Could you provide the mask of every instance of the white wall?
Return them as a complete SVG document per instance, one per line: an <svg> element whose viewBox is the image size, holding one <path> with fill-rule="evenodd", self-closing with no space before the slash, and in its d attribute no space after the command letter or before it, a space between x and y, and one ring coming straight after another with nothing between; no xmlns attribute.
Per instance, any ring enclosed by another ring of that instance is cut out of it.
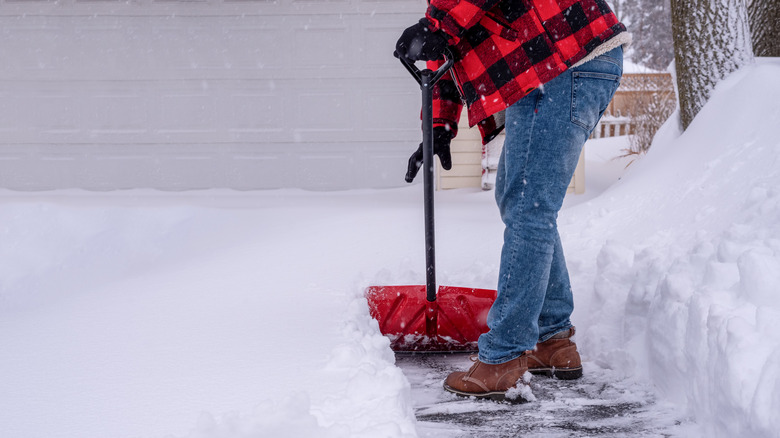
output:
<svg viewBox="0 0 780 438"><path fill-rule="evenodd" d="M0 187L24 190L80 187L99 190L142 187L181 189L217 187L256 189L291 187L320 190L402 186L405 162L419 141L419 88L392 55L395 41L403 28L415 22L425 10L425 0L390 0L298 1L290 0L118 1L106 0L0 1Z"/></svg>

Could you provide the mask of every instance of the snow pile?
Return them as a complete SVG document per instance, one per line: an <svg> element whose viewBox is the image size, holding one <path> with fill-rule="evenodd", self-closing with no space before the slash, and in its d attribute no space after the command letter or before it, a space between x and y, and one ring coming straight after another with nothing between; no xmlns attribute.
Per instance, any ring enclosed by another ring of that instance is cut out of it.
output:
<svg viewBox="0 0 780 438"><path fill-rule="evenodd" d="M672 122L663 128L648 156L631 168L625 178L596 200L567 210L564 243L576 247L574 280L578 289L594 291L578 311L583 352L600 365L651 379L665 395L688 407L710 436L780 436L780 286L780 104L780 61L763 59L756 65L747 67L721 84L689 129L682 136ZM592 255L596 266L583 258Z"/></svg>
<svg viewBox="0 0 780 438"><path fill-rule="evenodd" d="M366 438L383 437L390 438L415 436L414 421L409 394L409 384L399 369L394 366L394 358L387 339L380 335L375 321L367 316L368 311L364 300L362 296L350 305L346 315L349 323L343 332L353 341L338 345L331 351L319 377L335 388L324 395L322 390L314 387L282 397L280 401L264 399L248 416L231 413L216 418L210 413L202 413L194 430L187 434L187 438L321 437L328 438L362 437ZM296 365L281 363L282 368L293 367L285 371L292 374L296 372ZM318 401L312 405L312 396Z"/></svg>
<svg viewBox="0 0 780 438"><path fill-rule="evenodd" d="M537 400L531 389L530 384L533 377L530 372L526 371L522 378L522 383L520 383L506 391L506 399L513 401L518 401L533 402Z"/></svg>

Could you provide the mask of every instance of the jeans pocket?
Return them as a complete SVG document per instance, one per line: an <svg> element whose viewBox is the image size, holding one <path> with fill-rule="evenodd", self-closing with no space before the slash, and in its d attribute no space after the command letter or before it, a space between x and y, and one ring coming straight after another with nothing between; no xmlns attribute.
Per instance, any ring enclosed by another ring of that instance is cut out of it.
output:
<svg viewBox="0 0 780 438"><path fill-rule="evenodd" d="M588 132L592 131L611 100L620 83L620 74L586 71L572 71L571 118L572 122Z"/></svg>

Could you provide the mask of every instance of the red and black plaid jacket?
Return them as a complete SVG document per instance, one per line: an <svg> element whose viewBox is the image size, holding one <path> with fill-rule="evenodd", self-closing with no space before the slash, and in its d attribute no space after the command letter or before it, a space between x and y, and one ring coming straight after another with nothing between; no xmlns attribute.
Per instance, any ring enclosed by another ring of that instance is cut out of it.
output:
<svg viewBox="0 0 780 438"><path fill-rule="evenodd" d="M554 78L585 57L600 45L626 29L617 19L605 0L430 0L426 16L431 23L432 30L441 30L447 35L455 52L456 62L451 71L454 76L447 74L434 88L434 124L440 126L448 124L455 129L462 109L461 95L468 107L469 126L479 125L485 143L497 135L503 127L501 111L518 101L536 88ZM433 62L428 68L436 68L440 62Z"/></svg>

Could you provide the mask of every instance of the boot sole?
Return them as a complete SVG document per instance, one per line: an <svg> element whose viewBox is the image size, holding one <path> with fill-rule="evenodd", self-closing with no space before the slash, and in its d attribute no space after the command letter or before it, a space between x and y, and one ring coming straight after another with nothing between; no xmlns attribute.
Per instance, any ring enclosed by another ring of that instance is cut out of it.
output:
<svg viewBox="0 0 780 438"><path fill-rule="evenodd" d="M549 377L553 377L557 378L561 380L573 380L582 377L583 373L582 367L574 368L556 368L539 368L529 369L529 373L536 375L543 375Z"/></svg>
<svg viewBox="0 0 780 438"><path fill-rule="evenodd" d="M457 390L445 384L444 387L445 390L454 394L461 397L491 400L497 402L522 403L528 402L521 397L514 399L510 399L506 398L505 392L498 391L483 393L469 393Z"/></svg>

